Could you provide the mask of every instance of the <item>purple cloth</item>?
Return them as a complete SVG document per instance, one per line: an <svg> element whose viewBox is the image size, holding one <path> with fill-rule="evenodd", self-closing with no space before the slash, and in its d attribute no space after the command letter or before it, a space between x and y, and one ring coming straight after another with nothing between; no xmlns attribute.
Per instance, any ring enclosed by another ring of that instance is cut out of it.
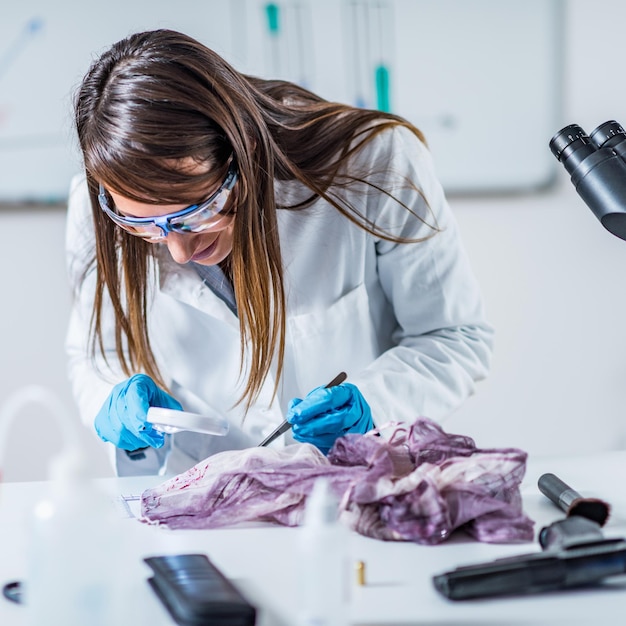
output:
<svg viewBox="0 0 626 626"><path fill-rule="evenodd" d="M171 528L215 528L253 521L269 521L290 526L299 525L303 518L305 500L318 476L327 477L334 492L340 499L341 520L355 531L373 538L435 544L445 540L456 528L462 528L479 541L488 542L532 541L534 524L523 512L519 486L524 475L527 455L519 449L478 449L470 437L446 434L439 425L424 417L409 425L398 425L390 438L378 437L376 430L366 434L349 434L337 440L326 457L310 444L296 444L280 449L260 447L219 453L199 463L189 470L142 494L142 521L164 524Z"/></svg>

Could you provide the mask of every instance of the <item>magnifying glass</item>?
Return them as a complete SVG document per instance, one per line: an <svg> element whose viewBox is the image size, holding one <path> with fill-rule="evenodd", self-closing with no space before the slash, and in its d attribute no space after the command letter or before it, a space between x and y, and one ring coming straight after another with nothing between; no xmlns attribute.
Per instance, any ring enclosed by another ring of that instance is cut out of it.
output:
<svg viewBox="0 0 626 626"><path fill-rule="evenodd" d="M190 431L217 436L225 436L229 430L229 423L225 418L215 415L200 414L177 410L158 407L149 407L147 414L147 420L157 431L170 434L182 431Z"/></svg>

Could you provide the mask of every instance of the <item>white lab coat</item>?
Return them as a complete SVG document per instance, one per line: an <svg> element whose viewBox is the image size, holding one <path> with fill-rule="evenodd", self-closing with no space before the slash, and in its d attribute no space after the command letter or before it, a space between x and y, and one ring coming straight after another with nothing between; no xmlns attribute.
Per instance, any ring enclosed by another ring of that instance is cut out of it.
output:
<svg viewBox="0 0 626 626"><path fill-rule="evenodd" d="M393 186L392 192L432 223L420 195L397 183L408 176L422 191L443 231L421 243L411 244L390 243L366 233L321 200L305 211L278 210L279 233L284 266L287 304L285 364L276 399L271 401L275 376L268 376L259 398L244 420L243 406L233 406L244 385L240 370L240 335L237 317L202 281L192 267L175 264L164 245L160 251L156 281L149 309L150 340L164 379L186 410L200 411L208 404L231 421L231 433L225 438L182 433L171 436L166 448L143 461L129 462L125 454L117 451L117 467L119 474L149 472L163 466L167 455L167 473L179 472L220 449L255 445L282 421L290 398L303 396L344 370L371 406L374 423L380 426L390 421L412 421L420 415L439 420L454 411L475 390L475 383L489 372L493 330L485 320L480 291L465 254L454 219L435 176L429 150L404 128L384 132L355 159L354 165L387 172L379 182ZM108 367L98 358L99 374L86 355L94 285L92 274L76 296L67 337L69 374L81 415L89 426L115 383L125 378L117 365L112 332L106 332L104 340L109 360ZM67 233L69 277L75 288L94 246L88 194L83 178L76 178L71 189ZM381 194L351 191L348 197L371 219L398 234L410 237L428 236L432 232L392 200ZM278 203L306 196L306 191L295 182L276 184Z"/></svg>

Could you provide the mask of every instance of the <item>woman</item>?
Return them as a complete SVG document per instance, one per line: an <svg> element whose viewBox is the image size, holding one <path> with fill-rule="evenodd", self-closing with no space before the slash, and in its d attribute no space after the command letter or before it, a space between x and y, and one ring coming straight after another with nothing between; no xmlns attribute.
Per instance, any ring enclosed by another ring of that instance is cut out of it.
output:
<svg viewBox="0 0 626 626"><path fill-rule="evenodd" d="M293 425L292 436L326 450L345 432L363 432L390 421L412 421L421 415L439 419L456 409L474 390L475 382L488 374L493 331L485 321L481 298L421 133L404 119L390 114L331 103L295 85L242 75L198 41L169 30L138 33L115 44L92 65L75 96L75 118L86 174L74 182L70 195L67 243L70 277L76 296L67 340L70 374L81 413L103 439L115 445L118 474L164 471L179 472L221 449L255 446L286 417ZM164 437L145 422L148 406L220 411L232 424L227 438L183 432ZM343 369L349 382L326 390L322 386Z"/></svg>

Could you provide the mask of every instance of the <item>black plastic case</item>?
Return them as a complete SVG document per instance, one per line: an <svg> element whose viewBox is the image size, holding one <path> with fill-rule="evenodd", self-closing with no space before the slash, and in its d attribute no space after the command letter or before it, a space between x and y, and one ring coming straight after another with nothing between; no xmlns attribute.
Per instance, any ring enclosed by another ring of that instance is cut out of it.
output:
<svg viewBox="0 0 626 626"><path fill-rule="evenodd" d="M144 559L155 575L147 580L168 610L178 625L185 626L254 626L256 619L256 610L241 593L211 562L204 554L188 554L182 555L148 557Z"/></svg>

